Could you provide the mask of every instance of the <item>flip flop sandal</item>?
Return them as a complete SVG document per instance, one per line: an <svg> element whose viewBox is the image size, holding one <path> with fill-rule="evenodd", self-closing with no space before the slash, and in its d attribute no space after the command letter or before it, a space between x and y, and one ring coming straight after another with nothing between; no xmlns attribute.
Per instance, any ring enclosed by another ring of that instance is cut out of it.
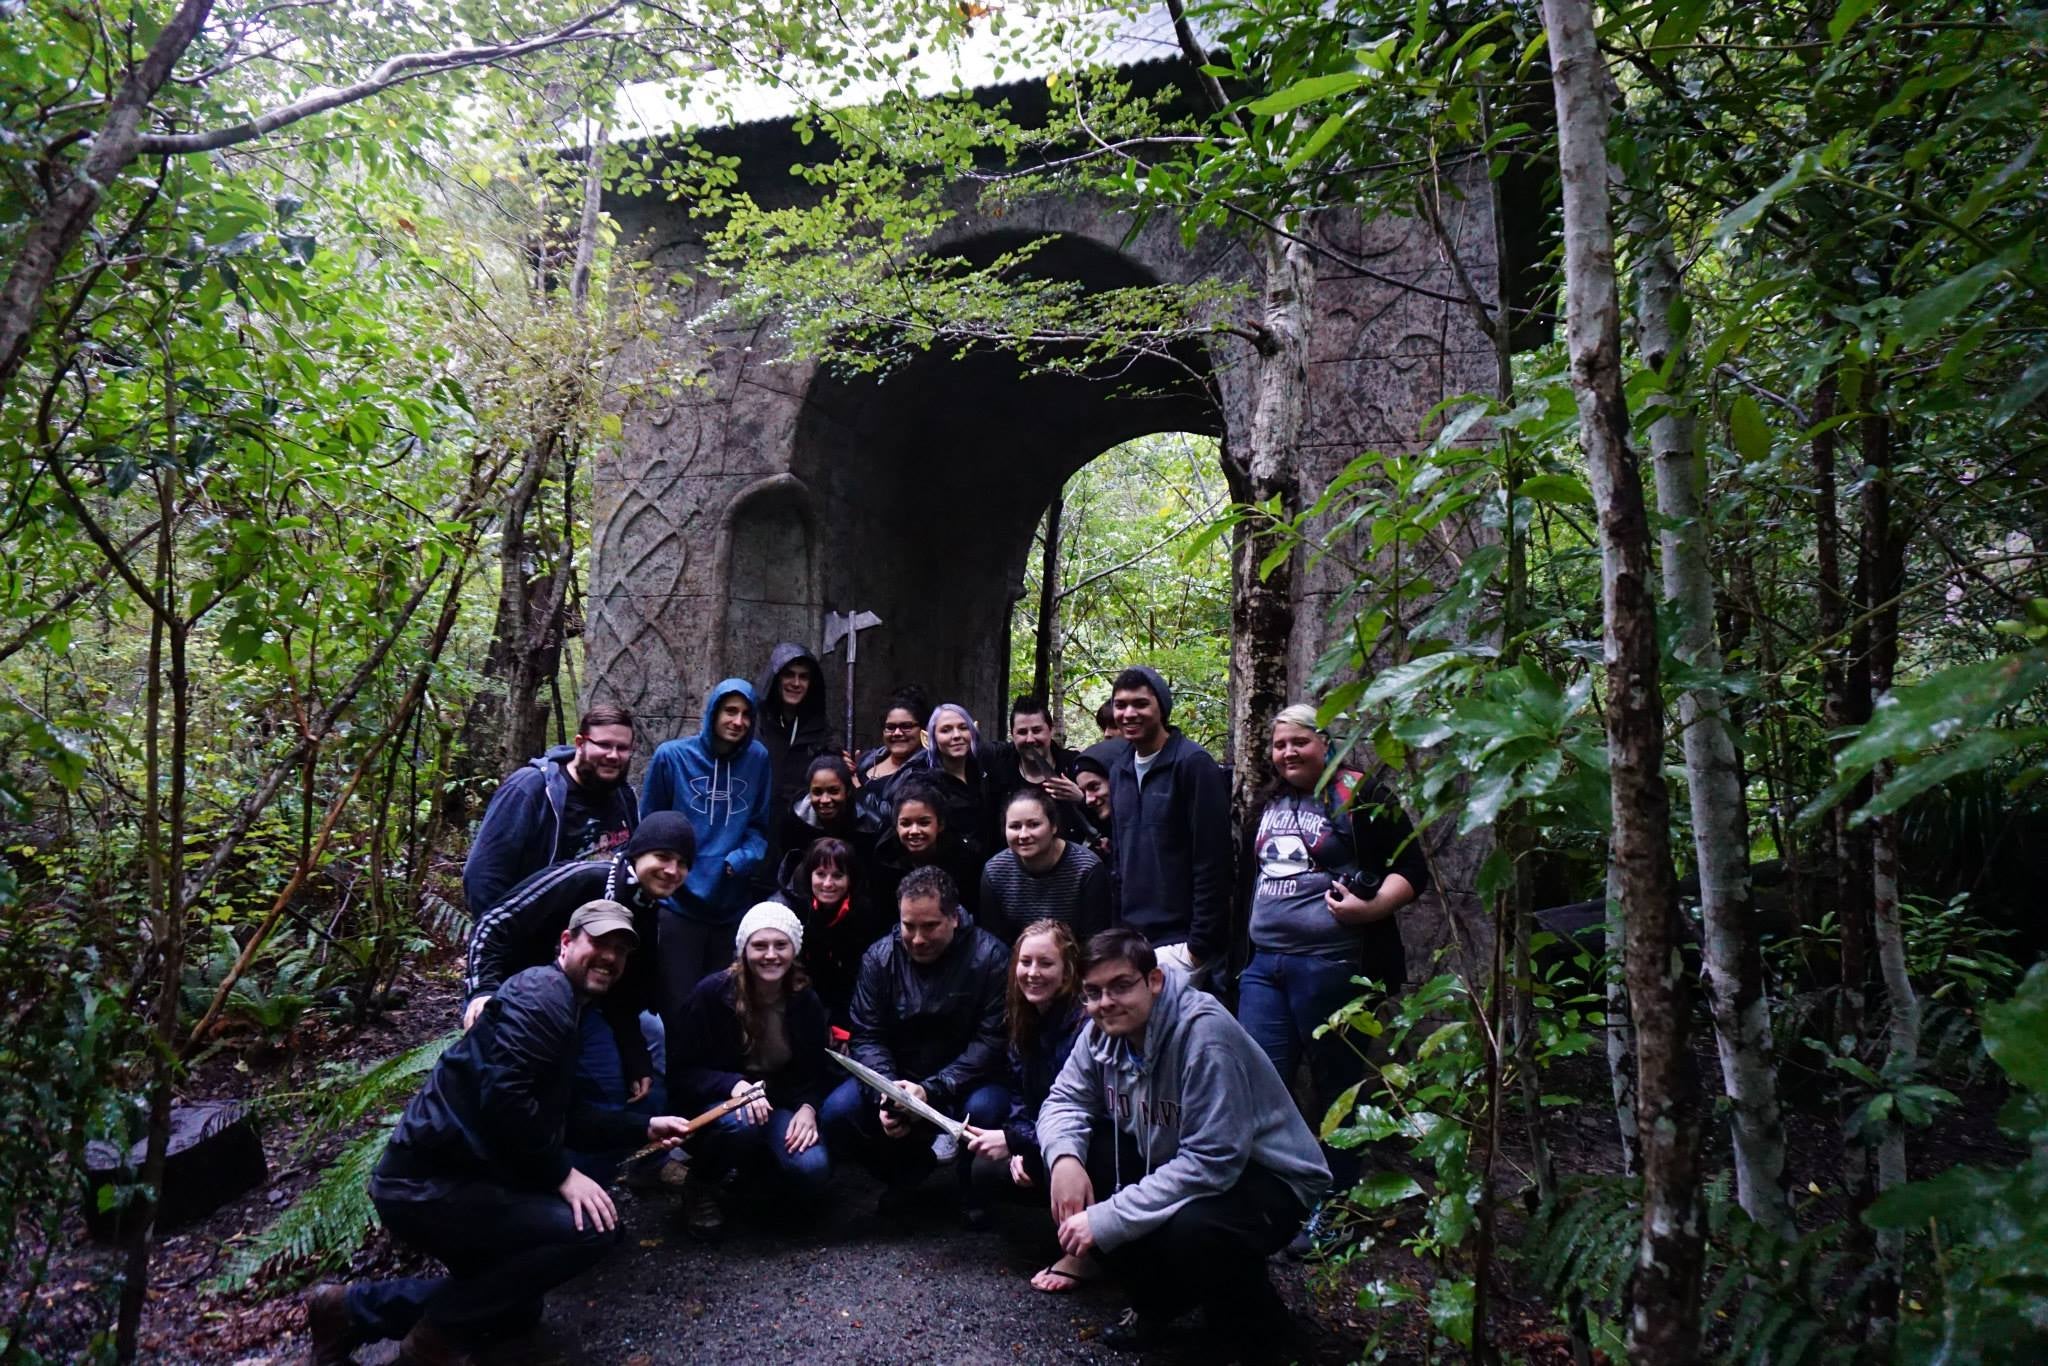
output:
<svg viewBox="0 0 2048 1366"><path fill-rule="evenodd" d="M1050 1265L1034 1275L1032 1279L1032 1288L1042 1293L1053 1294L1064 1294L1073 1293L1081 1287L1094 1283L1099 1277L1095 1275L1086 1275L1058 1269L1055 1265ZM1047 1288L1036 1284L1036 1278L1043 1275L1051 1275L1059 1278L1065 1283L1053 1288Z"/></svg>

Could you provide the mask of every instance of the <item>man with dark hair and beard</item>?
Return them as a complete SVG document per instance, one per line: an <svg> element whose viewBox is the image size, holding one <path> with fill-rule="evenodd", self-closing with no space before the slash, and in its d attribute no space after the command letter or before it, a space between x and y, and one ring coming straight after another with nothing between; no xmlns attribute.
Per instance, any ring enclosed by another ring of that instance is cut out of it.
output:
<svg viewBox="0 0 2048 1366"><path fill-rule="evenodd" d="M592 707L579 720L573 745L555 747L508 776L490 800L464 863L462 881L467 910L475 918L499 903L514 887L545 867L608 852L624 844L638 822L637 799L626 777L634 748L634 720L625 707Z"/></svg>
<svg viewBox="0 0 2048 1366"><path fill-rule="evenodd" d="M638 940L633 911L612 901L593 901L573 913L551 964L519 971L499 987L472 1027L443 1054L425 1085L407 1105L369 1185L383 1225L394 1238L443 1262L448 1275L316 1287L306 1301L314 1366L342 1366L362 1344L400 1337L397 1366L464 1366L480 1348L539 1324L543 1294L593 1265L619 1241L617 1210L603 1187L573 1165L567 1148L615 1148L652 1141L673 1146L689 1134L689 1121L675 1116L640 1117L577 1104L573 1092L580 1016L621 978Z"/></svg>

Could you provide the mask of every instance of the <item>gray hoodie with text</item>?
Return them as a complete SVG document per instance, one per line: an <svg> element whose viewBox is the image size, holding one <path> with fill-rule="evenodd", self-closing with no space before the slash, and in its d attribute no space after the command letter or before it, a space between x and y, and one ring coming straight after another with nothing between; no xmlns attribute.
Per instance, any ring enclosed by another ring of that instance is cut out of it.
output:
<svg viewBox="0 0 2048 1366"><path fill-rule="evenodd" d="M1095 1242L1110 1250L1159 1229L1187 1202L1232 1189L1252 1162L1278 1175L1307 1209L1321 1198L1331 1179L1320 1147L1267 1056L1220 1003L1169 971L1146 1028L1141 1051L1103 1033L1092 1020L1083 1028L1038 1117L1038 1137L1048 1169L1063 1155L1086 1162L1091 1129L1106 1118L1134 1140L1145 1158L1143 1172L1117 1172L1117 1189L1089 1209Z"/></svg>

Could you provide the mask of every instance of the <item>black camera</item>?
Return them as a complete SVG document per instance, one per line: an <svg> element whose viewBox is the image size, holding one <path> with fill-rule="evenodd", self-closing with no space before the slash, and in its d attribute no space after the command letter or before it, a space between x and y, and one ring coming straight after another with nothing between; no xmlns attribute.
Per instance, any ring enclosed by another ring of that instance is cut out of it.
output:
<svg viewBox="0 0 2048 1366"><path fill-rule="evenodd" d="M1385 879L1383 874L1368 872L1355 865L1332 874L1332 882L1348 893L1362 900L1371 901L1380 892Z"/></svg>

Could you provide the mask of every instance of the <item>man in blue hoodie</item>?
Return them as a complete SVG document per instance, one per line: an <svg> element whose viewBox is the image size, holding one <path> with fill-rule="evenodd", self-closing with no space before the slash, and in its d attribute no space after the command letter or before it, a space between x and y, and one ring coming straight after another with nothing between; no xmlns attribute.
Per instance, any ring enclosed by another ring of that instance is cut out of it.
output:
<svg viewBox="0 0 2048 1366"><path fill-rule="evenodd" d="M596 706L582 714L572 746L556 746L507 777L489 802L464 864L462 880L466 905L473 918L499 904L516 885L548 866L615 851L629 840L638 818L633 788L625 779L635 743L632 712L619 706Z"/></svg>
<svg viewBox="0 0 2048 1366"><path fill-rule="evenodd" d="M756 897L754 883L767 858L774 785L773 767L767 750L755 736L755 695L749 682L733 676L718 683L708 694L698 734L670 740L657 747L645 773L639 814L644 818L655 811L678 811L688 819L696 836L695 859L677 899L678 913L664 918L658 943L664 999L681 1005L702 977L732 963L734 928Z"/></svg>

